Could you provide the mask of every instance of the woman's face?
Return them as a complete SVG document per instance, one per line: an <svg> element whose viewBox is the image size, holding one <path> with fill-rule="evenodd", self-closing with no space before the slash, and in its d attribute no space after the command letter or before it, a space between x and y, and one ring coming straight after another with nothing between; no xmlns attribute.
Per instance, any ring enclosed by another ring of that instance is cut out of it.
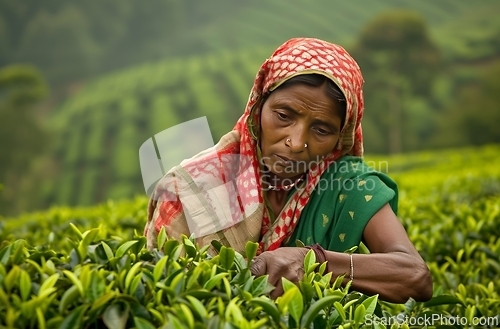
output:
<svg viewBox="0 0 500 329"><path fill-rule="evenodd" d="M339 104L329 97L324 90L325 86L315 87L304 84L293 84L282 89L278 89L271 93L263 105L261 113L261 139L262 161L273 174L283 178L292 178L300 175L312 168L325 156L332 152L339 138L341 127L341 116Z"/></svg>

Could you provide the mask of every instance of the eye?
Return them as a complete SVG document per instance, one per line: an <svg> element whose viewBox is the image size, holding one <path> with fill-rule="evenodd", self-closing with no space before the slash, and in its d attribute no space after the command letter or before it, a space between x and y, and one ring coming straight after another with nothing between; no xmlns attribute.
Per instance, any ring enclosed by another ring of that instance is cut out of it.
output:
<svg viewBox="0 0 500 329"><path fill-rule="evenodd" d="M331 134L331 131L328 130L323 128L315 128L315 130L318 134L322 136L326 136Z"/></svg>
<svg viewBox="0 0 500 329"><path fill-rule="evenodd" d="M276 112L279 119L283 121L285 121L289 120L289 117L285 114L280 112Z"/></svg>

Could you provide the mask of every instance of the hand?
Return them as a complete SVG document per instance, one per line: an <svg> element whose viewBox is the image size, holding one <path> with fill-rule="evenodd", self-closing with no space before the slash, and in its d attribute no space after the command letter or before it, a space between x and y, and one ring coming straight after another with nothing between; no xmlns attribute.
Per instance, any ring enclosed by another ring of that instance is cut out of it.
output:
<svg viewBox="0 0 500 329"><path fill-rule="evenodd" d="M272 251L267 251L254 258L253 262L250 268L251 273L256 276L269 275L268 282L276 287L270 294L271 298L275 299L283 294L283 289L281 279L283 277L295 283L301 280L304 274L304 259L309 249L300 247L282 247Z"/></svg>

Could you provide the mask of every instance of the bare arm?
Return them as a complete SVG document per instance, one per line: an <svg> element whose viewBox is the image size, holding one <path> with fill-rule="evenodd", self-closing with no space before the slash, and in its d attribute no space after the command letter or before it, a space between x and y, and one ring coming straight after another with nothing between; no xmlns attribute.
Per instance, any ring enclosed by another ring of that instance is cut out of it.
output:
<svg viewBox="0 0 500 329"><path fill-rule="evenodd" d="M426 301L432 297L432 280L429 269L409 239L405 230L388 204L386 204L372 217L365 228L363 235L365 242L372 254L352 254L353 266L353 289L369 295L379 294L382 299L390 302L399 303L407 302L409 296L418 301ZM348 280L350 273L350 258L348 254L326 251L328 263L328 270L332 272L334 278L339 275L345 274Z"/></svg>

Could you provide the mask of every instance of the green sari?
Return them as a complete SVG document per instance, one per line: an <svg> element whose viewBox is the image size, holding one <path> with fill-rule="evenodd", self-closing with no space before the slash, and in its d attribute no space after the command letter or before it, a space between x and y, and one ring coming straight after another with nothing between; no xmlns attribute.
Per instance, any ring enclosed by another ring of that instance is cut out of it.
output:
<svg viewBox="0 0 500 329"><path fill-rule="evenodd" d="M294 231L288 240L283 243L284 246L296 246L298 239L306 245L318 244L328 250L342 252L359 245L362 240L364 228L373 215L388 202L393 210L397 215L398 192L396 183L386 175L368 166L361 157L345 156L332 164L322 175L309 201L302 212Z"/></svg>

